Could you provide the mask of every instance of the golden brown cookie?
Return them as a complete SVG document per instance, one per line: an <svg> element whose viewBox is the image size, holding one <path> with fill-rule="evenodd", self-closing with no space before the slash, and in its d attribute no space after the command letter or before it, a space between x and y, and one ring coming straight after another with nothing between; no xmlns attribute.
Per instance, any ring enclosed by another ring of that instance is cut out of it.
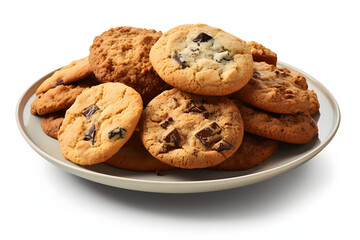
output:
<svg viewBox="0 0 360 240"><path fill-rule="evenodd" d="M82 91L86 89L99 84L99 83L96 79L93 74L92 74L79 81L72 83L69 85L65 85L61 84L42 93L38 94L34 100L31 104L30 110L32 114L37 115L43 115L69 108L75 101L77 96L82 93Z"/></svg>
<svg viewBox="0 0 360 240"><path fill-rule="evenodd" d="M237 150L241 143L243 135L243 125L240 113L236 105L230 99L223 97L218 97L202 96L186 93L176 89L165 91L152 100L144 110L141 121L139 125L141 134L142 141L145 147L154 157L167 164L181 168L203 168L215 165L223 161L230 156Z"/></svg>
<svg viewBox="0 0 360 240"><path fill-rule="evenodd" d="M245 132L242 143L237 151L229 158L223 162L215 166L211 169L232 171L239 170L247 170L252 168L260 164L278 152L279 147L277 141L271 140L254 135Z"/></svg>
<svg viewBox="0 0 360 240"><path fill-rule="evenodd" d="M59 85L67 85L69 84L77 81L83 79L92 74L89 63L88 58L89 57L86 57L72 62L68 65L55 72L54 73L54 74L44 81L39 87L36 92L36 96L47 91L50 89L54 88Z"/></svg>
<svg viewBox="0 0 360 240"><path fill-rule="evenodd" d="M57 139L57 135L65 116L65 110L61 111L52 113L42 116L40 124L41 124L41 127L44 133L51 137L55 139Z"/></svg>
<svg viewBox="0 0 360 240"><path fill-rule="evenodd" d="M82 165L89 165L104 162L115 154L126 142L130 137L135 129L140 118L143 107L141 96L133 89L121 83L104 83L85 90L79 95L74 103L66 112L65 118L58 133L58 138L63 156L73 162Z"/></svg>
<svg viewBox="0 0 360 240"><path fill-rule="evenodd" d="M254 61L258 62L262 62L263 61L269 64L271 64L275 66L277 65L277 54L269 49L258 43L254 41L249 41L251 42L247 42L247 45L250 49Z"/></svg>
<svg viewBox="0 0 360 240"><path fill-rule="evenodd" d="M278 68L273 65L268 64L264 62L254 62L254 72L252 77L247 85L232 95L236 98L247 103L252 106L271 112L285 114L309 113L311 115L315 114L319 109L319 104L316 93L312 90L308 90L308 86L305 78L300 73L292 72L285 68Z"/></svg>
<svg viewBox="0 0 360 240"><path fill-rule="evenodd" d="M308 142L316 136L318 132L317 124L313 118L307 114L302 113L298 114L277 114L268 112L248 106L243 105L241 106L238 105L243 119L244 125L244 130L247 132L271 139L284 142L298 144L304 144Z"/></svg>
<svg viewBox="0 0 360 240"><path fill-rule="evenodd" d="M249 49L244 41L220 29L203 24L188 24L175 27L162 35L159 40L155 43L150 52L150 60L155 69L163 80L172 86L186 92L202 95L217 96L223 96L234 92L240 89L248 82L251 77L253 69L252 64L252 56Z"/></svg>
<svg viewBox="0 0 360 240"><path fill-rule="evenodd" d="M152 156L144 147L141 141L140 135L139 131L135 130L131 137L119 151L112 157L105 162L105 163L115 167L128 170L139 171L160 171L172 169L175 167L165 164Z"/></svg>
<svg viewBox="0 0 360 240"><path fill-rule="evenodd" d="M144 102L147 102L164 90L170 88L158 75L149 61L149 52L154 43L159 39L162 34L160 31L130 27L118 27L116 28L111 28L95 38L90 49L90 54L89 58L91 67L99 81L104 82L121 82L133 88L140 93L143 98Z"/></svg>

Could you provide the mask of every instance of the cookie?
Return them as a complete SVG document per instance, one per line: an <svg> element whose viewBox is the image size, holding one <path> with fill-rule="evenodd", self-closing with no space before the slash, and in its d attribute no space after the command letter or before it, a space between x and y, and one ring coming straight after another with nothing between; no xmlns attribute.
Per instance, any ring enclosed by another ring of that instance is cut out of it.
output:
<svg viewBox="0 0 360 240"><path fill-rule="evenodd" d="M316 121L312 117L307 114L302 113L298 114L276 114L268 112L262 111L262 110L243 105L239 107L243 119L244 127L245 132L247 132L271 139L284 142L296 144L304 144L308 142L315 137L318 133L318 127Z"/></svg>
<svg viewBox="0 0 360 240"><path fill-rule="evenodd" d="M152 156L144 147L141 141L140 135L139 131L135 130L131 137L120 150L112 157L105 162L107 164L119 168L128 170L139 171L155 171L155 172L172 169L175 167L165 164Z"/></svg>
<svg viewBox="0 0 360 240"><path fill-rule="evenodd" d="M273 65L268 64L264 62L254 62L254 73L251 79L247 85L232 95L235 97L247 103L252 106L271 112L285 114L309 113L311 115L315 114L319 109L319 104L316 93L312 90L308 90L308 86L305 78L299 73L291 71L285 68L278 68Z"/></svg>
<svg viewBox="0 0 360 240"><path fill-rule="evenodd" d="M44 115L55 112L65 109L69 108L74 102L77 96L82 93L82 91L92 86L98 85L99 83L93 75L89 75L89 76L79 81L73 83L69 85L65 85L61 84L44 92L37 95L31 104L30 109L31 113L35 115Z"/></svg>
<svg viewBox="0 0 360 240"><path fill-rule="evenodd" d="M73 162L82 165L89 165L104 162L115 154L125 143L129 139L135 128L140 118L143 107L141 96L133 89L121 83L104 83L85 90L79 95L74 103L66 112L65 118L58 133L58 138L63 156Z"/></svg>
<svg viewBox="0 0 360 240"><path fill-rule="evenodd" d="M92 74L89 63L88 58L89 57L86 57L72 62L68 65L55 72L54 73L54 74L44 81L39 87L36 92L36 96L47 91L50 89L54 88L59 85L66 85L75 82L84 78Z"/></svg>
<svg viewBox="0 0 360 240"><path fill-rule="evenodd" d="M200 95L221 96L235 92L244 86L251 78L253 69L252 64L252 56L249 49L244 41L220 29L203 24L199 24L193 25L189 24L175 27L162 35L159 40L155 43L150 52L150 60L155 69L162 79L170 85L183 91Z"/></svg>
<svg viewBox="0 0 360 240"><path fill-rule="evenodd" d="M229 157L237 150L241 143L243 135L243 125L240 113L236 106L232 101L225 97L200 96L183 92L177 89L165 91L152 100L144 110L139 126L141 134L142 141L146 149L156 158L165 163L176 167L189 169L210 167L220 163Z"/></svg>
<svg viewBox="0 0 360 240"><path fill-rule="evenodd" d="M152 46L160 37L163 34L159 31L140 28L128 27L119 27L109 29L100 35L94 38L90 51L89 59L91 67L98 79L102 82L121 82L133 88L140 93L143 98L144 102L147 102L164 90L170 88L158 75L154 70L149 60L149 53Z"/></svg>
<svg viewBox="0 0 360 240"><path fill-rule="evenodd" d="M215 166L211 169L229 171L243 170L247 170L252 168L260 164L278 152L279 148L277 141L271 140L247 133L245 133L241 144L238 150L229 158L223 162Z"/></svg>
<svg viewBox="0 0 360 240"><path fill-rule="evenodd" d="M48 114L49 115L42 116L40 124L42 129L45 134L55 139L57 139L57 135L65 116L65 110L57 112L56 112Z"/></svg>
<svg viewBox="0 0 360 240"><path fill-rule="evenodd" d="M260 62L265 62L269 64L271 64L275 66L277 65L277 54L264 46L254 41L249 41L251 42L247 42L247 45L250 49L253 59L253 61Z"/></svg>

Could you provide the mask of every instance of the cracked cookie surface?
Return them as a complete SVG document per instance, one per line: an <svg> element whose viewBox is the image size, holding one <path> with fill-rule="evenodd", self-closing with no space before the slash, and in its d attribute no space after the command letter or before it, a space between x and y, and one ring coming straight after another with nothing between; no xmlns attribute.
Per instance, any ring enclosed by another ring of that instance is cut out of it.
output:
<svg viewBox="0 0 360 240"><path fill-rule="evenodd" d="M135 128L140 118L143 107L141 96L133 89L121 83L105 83L91 88L84 91L79 95L74 103L66 112L65 118L58 133L58 138L63 156L73 162L82 165L89 165L104 162L115 154L125 143L129 139Z"/></svg>
<svg viewBox="0 0 360 240"><path fill-rule="evenodd" d="M35 115L44 115L66 109L70 107L74 102L79 94L86 89L99 84L94 75L92 74L83 79L69 84L69 85L60 84L44 92L38 94L35 98L31 104L30 109L31 113Z"/></svg>
<svg viewBox="0 0 360 240"><path fill-rule="evenodd" d="M99 81L104 82L121 82L133 88L140 93L143 98L144 102L148 102L162 91L170 88L158 75L153 68L149 60L149 52L154 43L159 39L162 34L161 32L150 29L137 28L124 26L122 27L112 28L104 32L100 35L94 38L93 43L90 48L89 62L91 67Z"/></svg>
<svg viewBox="0 0 360 240"><path fill-rule="evenodd" d="M87 57L77 60L76 60L56 71L40 85L36 92L36 96L47 91L59 85L66 85L77 81L87 77L88 76L92 74L89 63L88 58L89 57Z"/></svg>
<svg viewBox="0 0 360 240"><path fill-rule="evenodd" d="M318 133L318 127L316 122L310 115L302 113L298 114L276 114L264 111L244 105L238 104L243 119L244 127L244 131L264 137L275 140L289 143L298 144L304 144L312 140Z"/></svg>
<svg viewBox="0 0 360 240"><path fill-rule="evenodd" d="M186 92L202 95L221 96L229 94L242 88L250 79L253 71L252 64L252 56L249 49L244 41L218 28L211 27L204 24L192 24L178 26L164 33L151 49L150 54L150 61L162 79L170 85Z"/></svg>
<svg viewBox="0 0 360 240"><path fill-rule="evenodd" d="M243 124L240 113L236 105L232 101L225 97L200 96L183 92L177 89L173 89L164 92L152 100L143 111L142 119L139 123L142 141L145 147L154 157L167 164L181 168L201 168L213 166L223 161L229 157L237 150L241 143L243 136Z"/></svg>
<svg viewBox="0 0 360 240"><path fill-rule="evenodd" d="M319 111L320 104L319 104L316 93L312 90L308 90L308 86L305 78L300 73L292 72L286 68L278 68L273 65L268 64L264 62L254 62L254 72L252 77L247 85L233 94L234 97L255 107L271 112L283 114L288 114L307 113L312 115Z"/></svg>

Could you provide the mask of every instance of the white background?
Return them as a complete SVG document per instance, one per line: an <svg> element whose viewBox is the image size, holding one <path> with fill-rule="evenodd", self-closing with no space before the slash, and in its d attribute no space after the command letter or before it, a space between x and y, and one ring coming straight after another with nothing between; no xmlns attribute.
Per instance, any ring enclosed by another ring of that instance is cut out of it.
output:
<svg viewBox="0 0 360 240"><path fill-rule="evenodd" d="M359 239L360 199L359 195L360 173L359 140L359 59L360 53L359 8L355 1L229 1L121 1L15 1L0 2L0 47L1 105L0 144L1 148L0 183L0 239L208 239ZM184 195L145 193L108 187L76 177L49 163L33 151L23 139L17 128L14 114L16 105L23 92L35 81L47 73L74 60L87 55L93 38L109 28L125 25L155 29L164 31L183 23L202 23L221 28L247 41L254 40L263 44L277 53L280 60L303 70L316 78L330 90L339 103L342 115L342 121L336 137L324 150L310 161L295 170L261 183L237 189L208 193Z"/></svg>

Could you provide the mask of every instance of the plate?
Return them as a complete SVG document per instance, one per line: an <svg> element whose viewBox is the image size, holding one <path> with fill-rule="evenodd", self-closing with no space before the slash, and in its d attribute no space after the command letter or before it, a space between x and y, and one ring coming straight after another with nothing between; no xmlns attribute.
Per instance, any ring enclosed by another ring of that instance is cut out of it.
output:
<svg viewBox="0 0 360 240"><path fill-rule="evenodd" d="M30 105L35 97L35 92L39 85L54 72L49 73L34 83L22 96L17 105L16 114L17 124L22 135L26 141L37 153L50 162L63 169L73 174L86 179L103 184L120 188L149 192L170 193L186 193L205 192L222 190L240 187L263 181L284 173L297 167L308 161L326 147L333 138L336 133L340 123L340 111L337 102L330 92L318 81L308 74L296 68L284 63L279 62L278 66L287 68L300 73L307 79L309 87L317 93L320 104L320 111L314 117L318 124L319 131L318 135L310 142L304 145L297 145L281 143L279 152L257 167L244 171L219 171L203 169L191 170L177 169L166 171L163 176L159 176L152 172L140 172L124 170L112 167L105 164L99 164L91 166L79 166L63 158L58 141L44 134L40 125L40 117L30 114Z"/></svg>

